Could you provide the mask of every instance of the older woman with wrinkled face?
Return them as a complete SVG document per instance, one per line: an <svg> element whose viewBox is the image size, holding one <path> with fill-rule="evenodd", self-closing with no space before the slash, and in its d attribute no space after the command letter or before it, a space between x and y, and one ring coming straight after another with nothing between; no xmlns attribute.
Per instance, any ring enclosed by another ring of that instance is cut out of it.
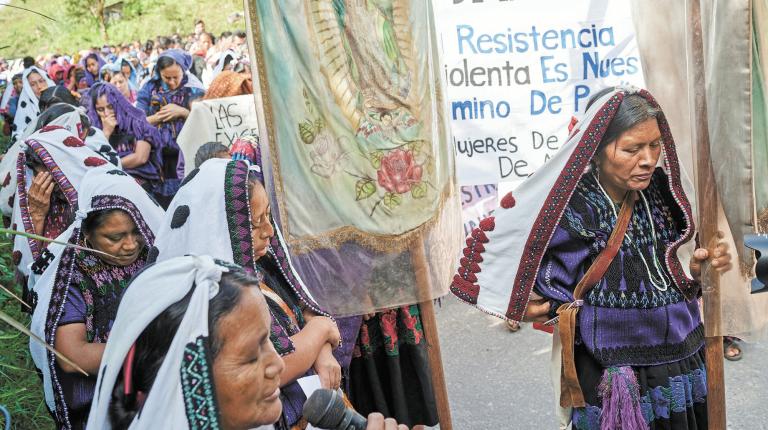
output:
<svg viewBox="0 0 768 430"><path fill-rule="evenodd" d="M52 248L36 263L37 271L42 273L34 284L34 291L38 298L32 325L33 331L70 360L56 359L38 348L33 350L33 357L52 393L46 393L46 398L52 400L55 419L60 428L84 429L95 389L96 379L118 306L131 278L143 268L147 260L148 248L154 240L154 233L164 213L131 178L117 168L93 169L85 175L80 185L81 193L78 197L79 216L71 227L59 237L60 241L78 245L82 248ZM82 375L81 368L91 376Z"/></svg>
<svg viewBox="0 0 768 430"><path fill-rule="evenodd" d="M594 116L613 116L606 128L595 131L591 128L574 145L586 146L595 134L600 139L588 169L577 184L542 258L539 272L526 313L527 320L544 321L560 315L560 333L576 332L575 341L567 335L562 342L573 343L573 355L563 355L563 382L560 404L573 405L572 422L575 429L593 429L595 423L602 423L602 428L649 428L706 429L707 423L704 335L696 297L703 264L708 263L715 271L722 272L731 268L731 255L723 242L710 251L701 247L688 254L679 251L682 244L693 240L691 212L678 169L668 167L677 165L671 133L661 110L648 94L610 88L595 95L590 104L618 91L598 110L587 108ZM626 204L631 211L627 213L629 224L615 257L607 261L604 275L596 284L577 287L587 271L601 256ZM580 123L580 127L593 127L597 120L590 115ZM577 309L575 328L569 324L571 309ZM615 112L610 105L623 95ZM678 388L677 380L685 381Z"/></svg>

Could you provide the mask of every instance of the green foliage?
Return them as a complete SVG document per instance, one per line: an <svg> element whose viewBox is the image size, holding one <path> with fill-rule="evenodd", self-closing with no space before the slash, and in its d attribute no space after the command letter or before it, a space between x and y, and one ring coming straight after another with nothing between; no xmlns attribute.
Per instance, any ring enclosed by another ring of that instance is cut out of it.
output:
<svg viewBox="0 0 768 430"><path fill-rule="evenodd" d="M66 15L71 19L78 22L90 23L94 24L96 23L96 19L93 14L92 9L99 0L65 0L65 5Z"/></svg>
<svg viewBox="0 0 768 430"><path fill-rule="evenodd" d="M78 3L89 3L95 0L66 0L66 4L61 0L11 0L11 4L34 10L53 18L55 22L23 10L8 8L0 8L0 46L9 46L0 51L0 56L7 58L18 58L28 55L56 53L74 54L79 51L94 46L102 46L105 42L100 35L99 26L88 10L77 9ZM170 35L176 32L183 35L192 33L195 19L202 18L206 23L206 30L217 35L224 31L245 28L243 19L231 25L226 18L234 12L243 12L243 2L239 0L124 0L123 19L108 23L109 44L117 44L138 40L142 42L160 35ZM108 6L114 2L107 1Z"/></svg>
<svg viewBox="0 0 768 430"><path fill-rule="evenodd" d="M41 380L38 376L29 353L29 341L27 337L4 323L0 321L0 404L5 406L10 412L12 419L12 429L46 429L54 427L45 405ZM0 238L0 284L13 290L18 296L21 289L14 285L14 269L11 260L11 239L3 234ZM4 292L0 292L0 310L24 325L29 326L30 319L28 315L21 312L20 304ZM5 424L0 417L0 424L4 429Z"/></svg>

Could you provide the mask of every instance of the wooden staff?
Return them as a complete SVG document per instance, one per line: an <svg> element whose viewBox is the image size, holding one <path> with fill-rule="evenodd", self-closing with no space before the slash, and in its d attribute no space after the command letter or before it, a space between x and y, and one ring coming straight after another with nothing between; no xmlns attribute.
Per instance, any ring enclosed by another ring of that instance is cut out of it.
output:
<svg viewBox="0 0 768 430"><path fill-rule="evenodd" d="M700 0L691 0L688 19L689 31L691 35L691 65L694 97L694 116L696 139L695 145L696 151L697 180L700 240L712 255L719 238L717 219L719 199L710 154L710 141L708 127L708 117L705 78L705 64L703 50L703 38ZM702 280L706 345L708 427L713 430L726 430L726 420L724 373L724 352L721 325L720 274L713 270L703 270Z"/></svg>
<svg viewBox="0 0 768 430"><path fill-rule="evenodd" d="M428 359L440 426L440 430L452 430L452 421L449 402L444 374L438 331L433 302L431 294L432 289L429 268L424 248L423 235L419 235L410 247L411 261L414 271L420 303L419 304L423 329L427 345Z"/></svg>

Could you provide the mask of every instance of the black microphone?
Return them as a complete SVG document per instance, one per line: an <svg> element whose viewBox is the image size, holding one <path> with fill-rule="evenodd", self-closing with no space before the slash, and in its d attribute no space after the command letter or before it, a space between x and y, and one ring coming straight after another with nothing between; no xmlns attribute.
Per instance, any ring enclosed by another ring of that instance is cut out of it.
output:
<svg viewBox="0 0 768 430"><path fill-rule="evenodd" d="M308 398L303 407L303 415L311 425L319 429L334 430L365 430L367 426L367 419L351 409L347 408L342 398L342 394L338 391L327 389L318 389Z"/></svg>

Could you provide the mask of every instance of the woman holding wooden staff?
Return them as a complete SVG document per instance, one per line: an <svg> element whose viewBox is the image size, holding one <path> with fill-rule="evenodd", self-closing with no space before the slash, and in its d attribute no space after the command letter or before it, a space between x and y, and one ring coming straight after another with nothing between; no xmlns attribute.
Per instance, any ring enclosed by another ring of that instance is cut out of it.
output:
<svg viewBox="0 0 768 430"><path fill-rule="evenodd" d="M722 242L713 250L695 249L693 189L681 169L668 123L656 101L647 91L630 88L608 88L594 96L583 119L572 126L567 143L550 162L512 193L504 196L494 218L487 218L472 234L451 290L459 298L493 314L514 320L556 321L563 346L560 405L573 408L572 420L574 429L707 429L707 393L703 327L698 302L701 271L704 261L719 272L729 269L731 256Z"/></svg>

